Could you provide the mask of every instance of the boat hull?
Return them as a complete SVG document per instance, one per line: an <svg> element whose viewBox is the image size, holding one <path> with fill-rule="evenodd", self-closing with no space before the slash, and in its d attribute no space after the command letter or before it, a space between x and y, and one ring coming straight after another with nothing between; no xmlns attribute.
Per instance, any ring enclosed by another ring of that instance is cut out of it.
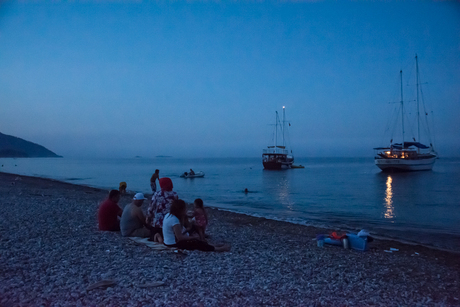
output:
<svg viewBox="0 0 460 307"><path fill-rule="evenodd" d="M276 170L287 169L291 168L292 164L292 162L263 162L264 169L272 170Z"/></svg>
<svg viewBox="0 0 460 307"><path fill-rule="evenodd" d="M381 170L385 172L412 171L417 171L432 170L434 164L437 157L428 157L430 158L416 159L411 159L393 158L389 159L381 158L376 158L375 163Z"/></svg>
<svg viewBox="0 0 460 307"><path fill-rule="evenodd" d="M277 153L263 153L262 158L264 169L273 170L290 169L294 161L294 160L293 156L285 154L284 152L283 154Z"/></svg>

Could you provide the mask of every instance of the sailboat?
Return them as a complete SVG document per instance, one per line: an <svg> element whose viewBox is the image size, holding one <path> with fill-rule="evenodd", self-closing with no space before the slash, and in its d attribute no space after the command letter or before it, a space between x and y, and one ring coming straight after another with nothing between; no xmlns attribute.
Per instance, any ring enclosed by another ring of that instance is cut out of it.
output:
<svg viewBox="0 0 460 307"><path fill-rule="evenodd" d="M401 98L400 102L402 127L402 139L401 143L393 143L393 139L391 139L389 147L378 147L373 149L376 150L375 163L382 171L412 171L431 170L437 158L437 155L431 142L428 146L420 142L420 112L419 93L421 93L419 78L418 59L416 54L416 85L417 91L416 95L417 107L417 123L418 139L413 138L413 141L407 141L404 139L405 135L404 118L404 105L402 79L402 70L400 71L401 89Z"/></svg>
<svg viewBox="0 0 460 307"><path fill-rule="evenodd" d="M286 147L285 136L286 127L285 112L285 108L283 105L283 116L282 125L280 122L278 112L276 111L275 127L274 144L269 146L263 150L262 159L264 169L273 170L287 169L291 168L294 161L294 157L292 155ZM282 136L282 141L281 145L278 145L278 127L280 127Z"/></svg>

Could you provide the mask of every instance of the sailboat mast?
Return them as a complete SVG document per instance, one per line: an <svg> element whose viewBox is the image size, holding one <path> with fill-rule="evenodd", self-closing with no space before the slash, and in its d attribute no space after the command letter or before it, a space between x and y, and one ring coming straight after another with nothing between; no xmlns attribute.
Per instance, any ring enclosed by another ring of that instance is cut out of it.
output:
<svg viewBox="0 0 460 307"><path fill-rule="evenodd" d="M282 130L283 144L282 144L284 148L285 144L285 140L284 136L285 130L285 106L283 106L283 123Z"/></svg>
<svg viewBox="0 0 460 307"><path fill-rule="evenodd" d="M400 74L401 92L401 105L402 123L402 150L404 150L404 133L405 135L404 126L404 114L403 97L403 89L402 74L402 70L400 70Z"/></svg>
<svg viewBox="0 0 460 307"><path fill-rule="evenodd" d="M420 121L419 102L419 77L418 64L418 60L417 53L415 57L416 63L416 86L417 94L416 92L417 108L417 119L418 137L418 142L420 142ZM420 148L418 148L418 152L420 152Z"/></svg>
<svg viewBox="0 0 460 307"><path fill-rule="evenodd" d="M275 154L277 150L277 137L278 127L277 129L279 119L278 117L278 113L276 110L275 126L275 132L274 149Z"/></svg>

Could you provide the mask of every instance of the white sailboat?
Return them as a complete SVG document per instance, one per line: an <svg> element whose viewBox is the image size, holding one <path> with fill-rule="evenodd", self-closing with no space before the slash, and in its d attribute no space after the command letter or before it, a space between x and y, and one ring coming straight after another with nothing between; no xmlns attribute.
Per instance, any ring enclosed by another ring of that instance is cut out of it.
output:
<svg viewBox="0 0 460 307"><path fill-rule="evenodd" d="M279 118L277 110L276 113L275 126L274 145L269 146L263 150L262 158L264 169L275 170L286 169L291 168L294 161L294 157L293 156L286 147L285 136L285 122L286 124L285 115L285 108L283 105L283 119L281 125ZM278 129L279 125L281 129L282 139L282 145L278 145Z"/></svg>
<svg viewBox="0 0 460 307"><path fill-rule="evenodd" d="M402 71L400 71L401 87L401 99L400 103L401 107L402 133L402 139L401 143L393 143L393 139L391 139L389 147L383 147L373 148L376 150L375 163L382 171L412 171L431 170L437 158L437 155L430 140L429 146L425 145L420 142L420 108L419 99L420 87L418 65L418 59L416 55L416 75L417 91L416 95L417 107L417 121L418 139L413 138L413 141L405 141L404 112L404 106L402 80Z"/></svg>

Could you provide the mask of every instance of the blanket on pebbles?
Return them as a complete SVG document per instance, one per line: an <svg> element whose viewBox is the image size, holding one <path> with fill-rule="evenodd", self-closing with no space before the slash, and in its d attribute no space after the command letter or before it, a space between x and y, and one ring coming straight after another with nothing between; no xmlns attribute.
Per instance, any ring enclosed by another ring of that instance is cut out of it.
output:
<svg viewBox="0 0 460 307"><path fill-rule="evenodd" d="M178 249L173 247L168 247L163 244L151 241L149 241L149 238L133 237L127 237L131 240L139 244L141 244L149 247L154 250L177 251L176 250Z"/></svg>

